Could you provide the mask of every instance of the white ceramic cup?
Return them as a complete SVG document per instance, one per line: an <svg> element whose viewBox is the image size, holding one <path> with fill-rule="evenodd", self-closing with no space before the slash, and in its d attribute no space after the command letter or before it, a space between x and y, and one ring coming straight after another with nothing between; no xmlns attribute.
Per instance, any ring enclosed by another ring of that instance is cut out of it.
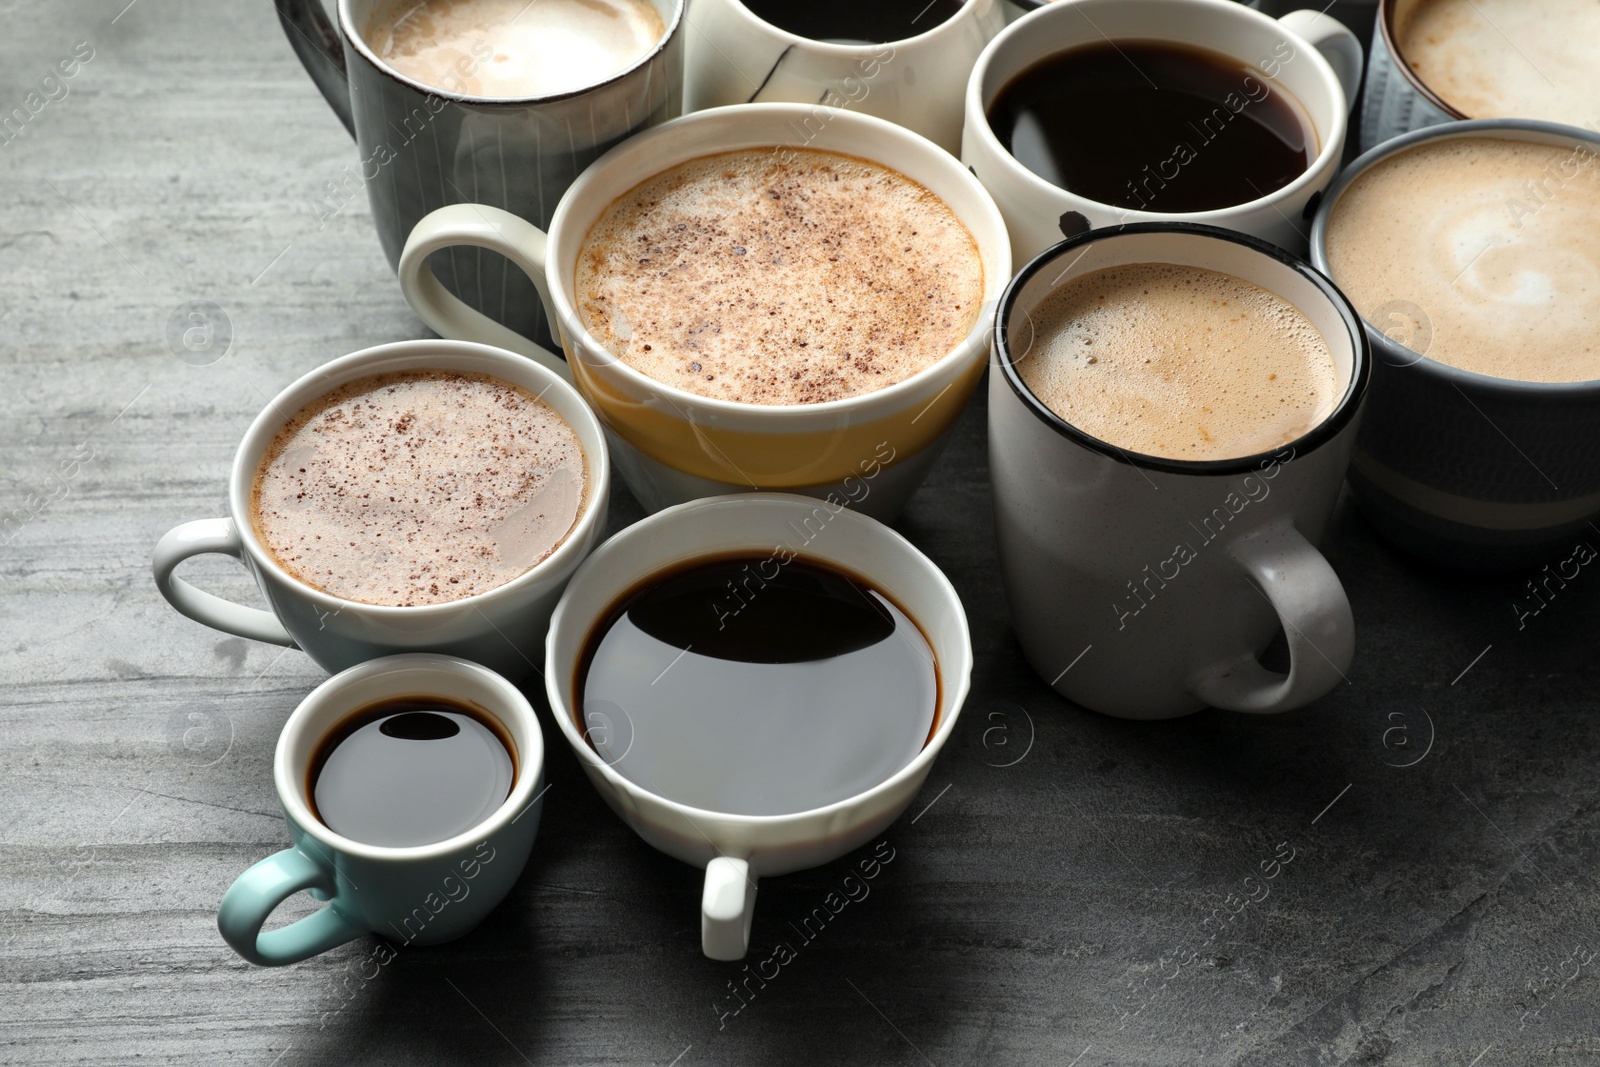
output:
<svg viewBox="0 0 1600 1067"><path fill-rule="evenodd" d="M1017 637L1030 664L1058 693L1093 711L1130 719L1171 719L1210 706L1245 712L1279 712L1307 704L1341 682L1354 654L1354 623L1343 587L1318 548L1343 483L1371 371L1367 337L1354 309L1323 275L1275 246L1221 229L1180 223L1119 226L1063 241L1021 270L996 312L996 369L989 384L989 445L1002 573ZM1199 462L1138 455L1091 436L1055 414L1029 391L1016 368L1034 344L1032 311L1057 287L1092 271L1129 263L1180 264L1226 273L1274 292L1302 311L1329 343L1340 384L1340 400L1321 423L1277 452L1236 459ZM1287 675L1270 671L1257 660L1282 626L1291 660Z"/></svg>
<svg viewBox="0 0 1600 1067"><path fill-rule="evenodd" d="M984 305L990 308L1011 275L1010 247L1000 215L985 189L952 156L924 138L880 119L831 108L757 103L697 112L637 135L598 159L564 194L547 234L515 215L480 205L451 205L426 216L411 235L398 267L402 290L421 318L441 335L508 347L572 377L612 434L612 458L633 495L650 511L701 497L756 490L783 490L840 501L881 519L893 518L917 488L982 375L989 330L985 311L977 317L969 334L944 357L905 381L849 398L808 405L749 404L701 396L649 378L614 356L583 328L572 286L578 254L594 222L613 201L650 177L683 162L719 152L770 147L776 154L807 146L870 159L907 175L940 197L975 236L985 274ZM508 257L532 277L557 324L567 363L470 308L443 289L427 263L431 252L462 245L491 249ZM872 490L863 494L857 486L869 471Z"/></svg>
<svg viewBox="0 0 1600 1067"><path fill-rule="evenodd" d="M964 81L985 45L1005 24L1001 0L966 0L960 10L939 25L919 27L912 16L900 37L882 44L843 44L803 37L763 20L739 0L694 0L687 15L685 112L740 103L781 102L831 105L883 118L923 135L953 154L960 150Z"/></svg>
<svg viewBox="0 0 1600 1067"><path fill-rule="evenodd" d="M994 197L1011 236L1014 262L1024 263L1061 239L1098 227L1141 221L1187 221L1247 232L1303 255L1309 247L1309 216L1321 192L1337 175L1347 133L1350 103L1360 85L1363 57L1359 40L1337 20L1313 11L1295 11L1277 21L1232 0L1057 0L1015 21L992 41L977 62L967 88L962 158ZM1236 58L1293 96L1308 114L1321 147L1307 171L1276 192L1236 206L1201 212L1167 213L1103 204L1063 189L1026 168L1004 148L989 123L987 113L1003 88L1022 72L1052 55L1108 40L1155 40L1208 49Z"/></svg>
<svg viewBox="0 0 1600 1067"><path fill-rule="evenodd" d="M741 959L747 951L758 878L826 864L867 842L895 820L912 801L953 730L969 688L972 654L966 617L956 591L937 566L898 533L861 514L790 494L756 494L698 500L665 510L626 529L599 548L574 577L552 618L544 670L551 712L589 778L613 811L649 844L685 862L706 869L702 906L702 948L713 959ZM578 725L577 668L591 631L620 597L652 575L686 561L742 551L772 552L780 545L800 557L830 563L868 579L897 602L917 622L933 648L940 675L938 722L934 735L910 763L888 779L858 795L815 810L773 817L696 809L664 798L623 777L590 746Z"/></svg>
<svg viewBox="0 0 1600 1067"><path fill-rule="evenodd" d="M153 572L157 587L173 607L189 618L229 634L303 650L328 671L337 671L366 660L401 652L441 652L476 661L517 681L535 672L545 627L567 580L602 535L611 481L606 441L597 419L574 389L552 372L512 353L479 344L443 341L412 341L376 346L342 357L308 373L281 391L252 422L235 455L229 479L229 517L184 522L163 536L154 550ZM433 605L401 607L359 603L328 594L298 580L280 566L258 540L251 518L251 488L260 459L279 431L301 408L346 383L372 375L417 370L458 371L488 375L528 389L556 411L576 432L588 465L588 498L569 535L545 560L507 583L471 597ZM237 557L257 581L271 611L245 607L196 588L174 574L181 561L208 552Z"/></svg>

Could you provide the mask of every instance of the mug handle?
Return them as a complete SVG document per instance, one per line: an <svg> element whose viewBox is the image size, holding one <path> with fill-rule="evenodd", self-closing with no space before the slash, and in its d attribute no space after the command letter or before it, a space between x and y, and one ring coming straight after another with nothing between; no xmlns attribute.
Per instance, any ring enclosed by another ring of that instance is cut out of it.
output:
<svg viewBox="0 0 1600 1067"><path fill-rule="evenodd" d="M1354 648L1354 622L1348 599L1339 579L1322 554L1286 518L1239 538L1228 547L1229 554L1277 612L1288 641L1291 664L1287 676L1266 670L1251 651L1204 669L1190 684L1192 694L1215 707L1240 712L1273 713L1300 707L1330 692L1342 679L1352 660Z"/></svg>
<svg viewBox="0 0 1600 1067"><path fill-rule="evenodd" d="M527 356L571 383L572 376L565 360L467 305L442 285L427 262L429 254L460 245L489 249L504 256L527 274L538 292L553 332L557 322L546 282L546 233L515 214L487 205L464 203L442 206L423 217L411 231L401 255L397 270L402 292L420 318L441 337L483 343Z"/></svg>
<svg viewBox="0 0 1600 1067"><path fill-rule="evenodd" d="M281 928L264 933L260 929L273 911L286 899L303 890L314 889L330 897L335 891L331 877L299 848L289 848L268 857L243 872L227 890L219 906L217 924L224 940L245 960L263 966L280 966L299 962L366 934L367 929L344 916L330 905Z"/></svg>
<svg viewBox="0 0 1600 1067"><path fill-rule="evenodd" d="M750 873L748 861L719 855L707 864L702 901L702 951L707 958L723 961L735 961L743 958L747 953L757 891L756 880Z"/></svg>
<svg viewBox="0 0 1600 1067"><path fill-rule="evenodd" d="M288 41L315 84L352 137L356 136L343 42L337 29L327 17L320 0L275 0L276 10Z"/></svg>
<svg viewBox="0 0 1600 1067"><path fill-rule="evenodd" d="M299 646L272 612L241 606L202 590L175 576L174 571L181 562L193 556L210 553L230 555L243 561L243 546L232 520L227 517L188 522L172 529L160 539L154 551L153 570L155 583L166 600L183 615L202 624L233 635L291 648Z"/></svg>
<svg viewBox="0 0 1600 1067"><path fill-rule="evenodd" d="M1334 70L1345 95L1347 109L1354 107L1360 88L1364 70L1364 53L1359 39L1340 22L1327 14L1312 10L1297 10L1284 15L1278 20L1282 26L1304 39L1319 51Z"/></svg>

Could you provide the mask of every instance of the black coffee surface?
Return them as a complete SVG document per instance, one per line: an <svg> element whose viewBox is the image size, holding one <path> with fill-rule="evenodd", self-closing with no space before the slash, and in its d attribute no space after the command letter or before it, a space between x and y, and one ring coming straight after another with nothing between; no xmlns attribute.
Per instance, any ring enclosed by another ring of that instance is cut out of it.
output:
<svg viewBox="0 0 1600 1067"><path fill-rule="evenodd" d="M1319 151L1314 133L1299 104L1257 69L1220 53L1162 42L1133 40L1084 46L1059 53L1022 72L1001 90L989 111L990 124L1002 144L1027 168L1056 185L1103 204L1159 212L1194 212L1235 206L1263 197L1291 183L1308 169Z"/></svg>
<svg viewBox="0 0 1600 1067"><path fill-rule="evenodd" d="M962 8L964 0L745 0L745 6L764 21L796 35L815 40L851 44L872 44L893 42L922 34L950 19Z"/></svg>
<svg viewBox="0 0 1600 1067"><path fill-rule="evenodd" d="M852 575L807 560L752 555L713 558L658 574L619 600L590 636L579 670L580 726L597 752L625 777L651 792L694 807L735 814L770 815L805 811L856 795L889 778L916 757L934 730L940 682L932 650L916 623L888 598Z"/></svg>
<svg viewBox="0 0 1600 1067"><path fill-rule="evenodd" d="M481 823L499 808L511 791L516 769L507 741L474 710L436 697L385 701L352 715L323 741L311 766L310 791L315 815L335 833L366 844L393 847L424 845L448 839Z"/></svg>

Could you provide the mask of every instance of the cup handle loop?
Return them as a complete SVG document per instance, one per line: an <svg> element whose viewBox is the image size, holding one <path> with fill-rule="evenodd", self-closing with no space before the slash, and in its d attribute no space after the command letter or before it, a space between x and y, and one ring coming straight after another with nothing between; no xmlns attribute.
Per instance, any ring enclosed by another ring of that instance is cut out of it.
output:
<svg viewBox="0 0 1600 1067"><path fill-rule="evenodd" d="M702 902L702 947L704 955L711 959L729 961L742 959L747 953L757 891L756 880L751 874L747 860L718 856L707 865Z"/></svg>
<svg viewBox="0 0 1600 1067"><path fill-rule="evenodd" d="M279 966L299 962L363 935L367 929L344 916L330 905L277 930L262 933L260 929L272 912L286 899L298 892L313 888L331 897L335 891L331 876L296 847L271 855L242 873L227 890L219 907L217 923L224 940L245 960L262 966Z"/></svg>
<svg viewBox="0 0 1600 1067"><path fill-rule="evenodd" d="M276 9L287 39L308 73L352 138L356 136L344 49L338 30L329 20L319 0L275 0Z"/></svg>
<svg viewBox="0 0 1600 1067"><path fill-rule="evenodd" d="M467 305L441 284L426 260L434 252L462 245L487 249L501 254L526 273L537 289L553 333L558 324L546 282L546 234L521 217L492 206L476 204L453 204L437 209L422 218L412 230L399 260L398 274L402 292L421 320L443 337L487 344L521 354L545 366L570 383L573 379L565 360Z"/></svg>
<svg viewBox="0 0 1600 1067"><path fill-rule="evenodd" d="M1360 89L1364 68L1364 56L1360 40L1340 22L1327 14L1312 10L1297 10L1282 16L1278 21L1288 30L1299 35L1319 51L1334 70L1345 95L1347 109L1353 107Z"/></svg>
<svg viewBox="0 0 1600 1067"><path fill-rule="evenodd" d="M225 554L243 560L243 547L231 518L191 521L172 529L160 539L153 554L153 576L159 591L177 611L196 622L233 635L291 648L299 646L272 612L242 606L196 588L173 574L176 567L189 557L209 553Z"/></svg>
<svg viewBox="0 0 1600 1067"><path fill-rule="evenodd" d="M1252 651L1206 668L1191 681L1191 692L1212 706L1240 712L1273 713L1300 707L1328 693L1344 679L1354 652L1354 622L1349 602L1340 580L1321 553L1285 518L1242 537L1229 545L1229 554L1276 610L1288 640L1291 663L1287 676L1264 669Z"/></svg>

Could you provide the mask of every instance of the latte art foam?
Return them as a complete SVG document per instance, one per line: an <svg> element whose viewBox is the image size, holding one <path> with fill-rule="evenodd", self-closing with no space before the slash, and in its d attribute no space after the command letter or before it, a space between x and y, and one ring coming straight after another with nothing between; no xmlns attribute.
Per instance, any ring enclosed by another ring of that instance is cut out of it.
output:
<svg viewBox="0 0 1600 1067"><path fill-rule="evenodd" d="M1370 323L1387 332L1399 307L1410 337L1429 337L1424 355L1454 367L1502 378L1542 382L1600 380L1600 149L1588 145L1556 146L1493 138L1460 138L1423 144L1385 159L1360 176L1341 196L1328 222L1327 251L1332 276Z"/></svg>

